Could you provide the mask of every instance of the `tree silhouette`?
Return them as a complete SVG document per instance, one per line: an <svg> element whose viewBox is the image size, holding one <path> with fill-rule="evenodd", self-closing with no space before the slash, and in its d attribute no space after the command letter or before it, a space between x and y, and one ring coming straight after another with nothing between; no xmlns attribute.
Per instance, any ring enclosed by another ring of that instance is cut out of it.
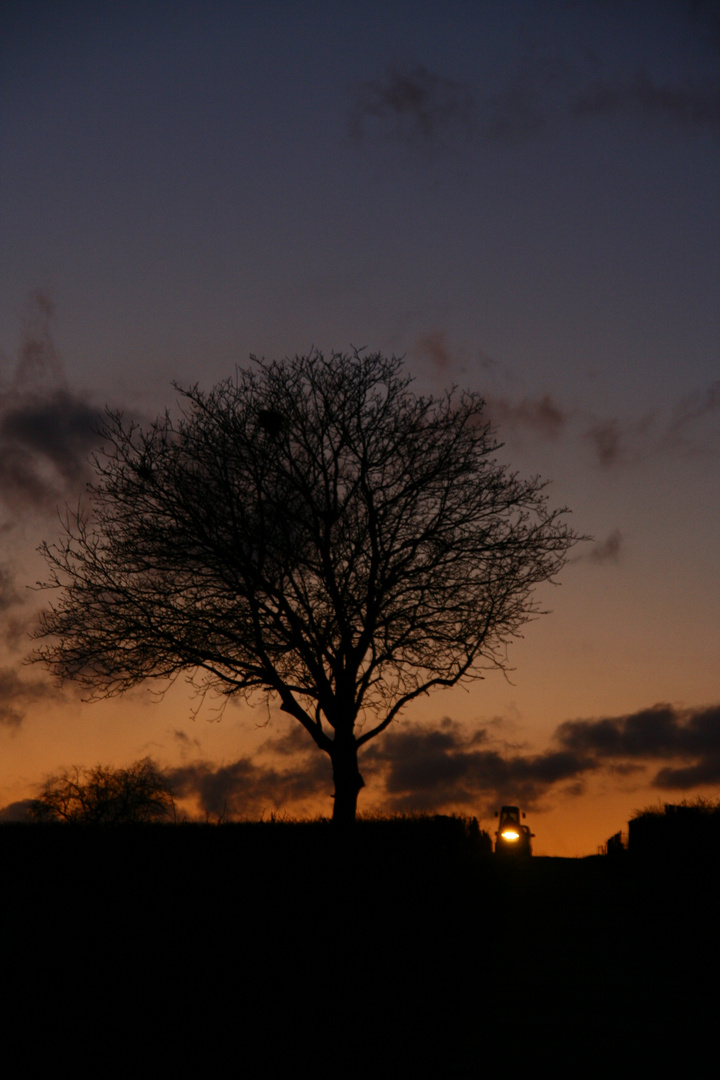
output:
<svg viewBox="0 0 720 1080"><path fill-rule="evenodd" d="M38 796L30 805L30 818L37 822L63 822L76 824L97 825L135 824L168 821L174 819L174 800L166 780L151 758L145 758L124 769L99 766L84 769L76 766L47 778Z"/></svg>
<svg viewBox="0 0 720 1080"><path fill-rule="evenodd" d="M36 653L60 679L75 679L98 697L120 693L148 678L173 678L183 671L198 685L229 695L271 695L331 759L335 786L334 820L352 822L362 781L357 750L387 728L406 704L435 687L449 687L506 663L507 644L538 609L531 590L558 572L577 537L562 521L565 509L549 510L541 479L522 480L493 457L498 448L478 393L452 391L441 398L415 395L401 360L376 354L313 354L283 361L258 360L209 392L175 386L185 402L178 420L167 413L145 430L110 413L87 505L66 516L63 540L43 549L52 573L42 587L61 590L37 631L45 640Z"/></svg>

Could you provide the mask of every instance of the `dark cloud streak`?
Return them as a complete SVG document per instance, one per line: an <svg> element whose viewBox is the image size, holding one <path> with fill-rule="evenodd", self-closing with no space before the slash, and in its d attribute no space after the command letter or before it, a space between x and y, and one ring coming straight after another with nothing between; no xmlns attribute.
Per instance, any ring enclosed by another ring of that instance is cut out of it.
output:
<svg viewBox="0 0 720 1080"><path fill-rule="evenodd" d="M635 417L591 417L580 409L565 407L549 391L534 397L511 398L505 395L490 393L486 395L488 417L496 429L501 440L529 436L553 443L566 438L580 439L591 451L594 464L603 470L623 469L659 455L669 454L687 457L716 453L719 447L717 420L720 410L720 382L715 381L703 390L696 391L678 401L664 418L648 413ZM441 357L451 355L442 340L435 344L443 349Z"/></svg>
<svg viewBox="0 0 720 1080"><path fill-rule="evenodd" d="M598 462L601 466L607 468L625 460L627 455L623 432L617 419L598 421L586 430L583 437L592 446Z"/></svg>
<svg viewBox="0 0 720 1080"><path fill-rule="evenodd" d="M377 136L401 144L417 153L431 155L449 150L458 144L467 142L473 133L476 111L473 93L468 86L450 78L436 74L420 63L401 67L390 67L382 78L365 82L358 88L349 116L349 129L352 138L358 141Z"/></svg>
<svg viewBox="0 0 720 1080"><path fill-rule="evenodd" d="M22 679L13 668L3 666L0 670L0 724L10 728L18 728L26 715L27 708L40 702L57 702L62 700L63 694L57 687L38 679Z"/></svg>
<svg viewBox="0 0 720 1080"><path fill-rule="evenodd" d="M720 705L683 709L660 703L627 715L568 721L558 725L549 748L541 753L499 742L493 728L469 728L447 717L437 725L397 725L364 748L360 762L369 797L386 812L463 812L488 816L501 802L517 802L529 809L545 809L555 799L581 797L590 778L603 776L624 783L637 777L644 786L648 768L658 768L650 782L656 789L686 790L720 782ZM198 761L166 771L176 796L194 800L202 813L219 819L258 818L270 812L300 814L316 812L318 798L326 798L329 812L332 783L329 759L317 751L299 727L265 741L255 758L245 756L224 766Z"/></svg>
<svg viewBox="0 0 720 1080"><path fill-rule="evenodd" d="M8 609L22 604L24 599L17 590L15 582L15 574L11 567L6 565L0 564L0 614L4 614Z"/></svg>
<svg viewBox="0 0 720 1080"><path fill-rule="evenodd" d="M87 394L68 388L52 335L53 304L44 293L36 293L23 320L23 334L14 371L8 383L0 385L0 501L6 512L14 516L22 516L29 511L53 513L59 503L78 497L90 475L88 460L91 451L99 442L98 432L103 414L90 401Z"/></svg>
<svg viewBox="0 0 720 1080"><path fill-rule="evenodd" d="M658 704L650 708L618 717L571 721L561 724L554 735L559 744L573 753L590 756L599 762L630 761L679 761L690 762L681 767L665 766L657 772L652 782L656 788L677 788L685 790L720 780L720 705L683 709L667 704Z"/></svg>
<svg viewBox="0 0 720 1080"><path fill-rule="evenodd" d="M666 762L651 779L654 788L686 790L720 781L720 705L685 709L661 703L625 716L565 722L557 727L551 748L539 754L491 747L486 729L471 732L447 718L438 729L419 727L389 733L388 737L369 747L365 755L366 773L384 784L388 804L392 810L437 810L461 806L470 812L487 811L503 800L519 801L530 808L559 793L573 797L582 793L588 776L603 774L623 779L643 772L654 763Z"/></svg>
<svg viewBox="0 0 720 1080"><path fill-rule="evenodd" d="M549 790L559 784L573 783L575 795L581 791L583 775L600 767L590 758L563 748L536 754L506 753L487 745L488 737L486 730L469 731L446 717L439 729L421 727L393 732L366 751L363 764L366 774L383 781L390 809L397 811L416 809L431 811L462 807L468 811L490 813L497 804L508 799L520 801L527 807L535 806Z"/></svg>
<svg viewBox="0 0 720 1080"><path fill-rule="evenodd" d="M599 81L593 83L577 96L571 107L575 115L582 118L599 116L636 115L646 120L667 119L686 126L720 129L720 86L716 81L700 82L689 79L682 84L658 83L645 74L639 72L631 79L611 82Z"/></svg>
<svg viewBox="0 0 720 1080"><path fill-rule="evenodd" d="M492 396L487 399L487 410L490 421L499 429L500 434L507 431L513 432L526 431L549 441L555 441L565 432L572 414L557 403L548 392L537 398L525 398L515 403L506 398Z"/></svg>
<svg viewBox="0 0 720 1080"><path fill-rule="evenodd" d="M523 52L512 67L506 67L498 83L473 84L438 73L419 61L388 67L384 73L355 87L348 117L349 134L357 143L378 140L402 145L421 157L438 157L481 144L509 145L534 139L547 128L558 128L569 121L586 124L602 118L638 118L646 127L667 122L692 130L720 131L720 80L711 61L703 74L691 49L687 54L679 43L673 78L660 79L648 73L658 61L657 50L652 44L656 34L639 32L636 51L616 70L612 54L597 53L598 34L590 21L586 46L575 47L571 42L545 41L536 27L523 34ZM693 17L685 4L674 13L667 13L667 32L681 42L689 37L700 43L703 52L716 50L720 37L717 16L711 17L698 5L693 5Z"/></svg>
<svg viewBox="0 0 720 1080"><path fill-rule="evenodd" d="M168 770L166 775L175 795L195 800L202 813L212 817L234 819L262 817L268 810L275 812L287 810L298 811L298 807L332 791L330 763L326 756L315 751L308 754L301 752L296 754L291 767L279 768L259 762L247 756L225 765L217 766L204 761L196 762Z"/></svg>
<svg viewBox="0 0 720 1080"><path fill-rule="evenodd" d="M694 392L680 401L673 410L670 421L662 437L661 444L664 450L679 450L692 455L707 449L713 434L717 437L717 425L714 432L703 438L702 427L706 421L716 421L720 410L720 380L716 380L704 390Z"/></svg>
<svg viewBox="0 0 720 1080"><path fill-rule="evenodd" d="M596 563L619 562L623 538L621 531L616 528L600 543L595 545L589 553L587 557Z"/></svg>
<svg viewBox="0 0 720 1080"><path fill-rule="evenodd" d="M41 396L31 391L4 395L0 401L0 489L5 506L16 512L29 508L51 512L59 502L79 494L90 475L87 459L92 449L99 442L98 429L102 415L82 396L61 387Z"/></svg>

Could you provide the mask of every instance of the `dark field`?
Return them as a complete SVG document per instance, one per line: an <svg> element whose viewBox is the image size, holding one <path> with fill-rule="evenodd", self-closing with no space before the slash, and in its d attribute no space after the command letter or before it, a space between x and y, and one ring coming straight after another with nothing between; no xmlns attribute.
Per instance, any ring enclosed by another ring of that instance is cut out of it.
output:
<svg viewBox="0 0 720 1080"><path fill-rule="evenodd" d="M482 852L458 823L362 823L349 844L339 844L327 824L188 825L86 830L63 826L3 826L0 835L3 875L1 943L6 1043L19 1042L27 1066L12 1075L32 1074L32 1061L70 1061L74 1076L103 1076L132 1067L134 1074L221 1075L515 1076L529 1068L592 1076L609 1066L644 1069L676 1062L685 1072L704 1048L716 1046L718 923L715 863L633 862L630 858L542 859L503 863Z"/></svg>

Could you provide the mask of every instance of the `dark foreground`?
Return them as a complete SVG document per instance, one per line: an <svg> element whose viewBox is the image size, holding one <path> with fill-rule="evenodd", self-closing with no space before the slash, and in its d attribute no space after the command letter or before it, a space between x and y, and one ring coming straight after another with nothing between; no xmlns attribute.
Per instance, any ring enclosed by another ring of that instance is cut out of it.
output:
<svg viewBox="0 0 720 1080"><path fill-rule="evenodd" d="M109 1075L132 1068L133 1074L281 1076L518 1076L527 1069L593 1076L600 1067L675 1065L689 1069L716 1040L718 929L714 865L636 864L628 859L536 859L504 864L481 851L461 830L372 825L360 829L351 845L339 845L327 826L270 824L253 826L165 826L92 832L63 827L4 826L0 832L3 877L1 948L5 1045L20 1044L23 1066L12 1075L31 1075L37 1062L69 1063L75 1077Z"/></svg>

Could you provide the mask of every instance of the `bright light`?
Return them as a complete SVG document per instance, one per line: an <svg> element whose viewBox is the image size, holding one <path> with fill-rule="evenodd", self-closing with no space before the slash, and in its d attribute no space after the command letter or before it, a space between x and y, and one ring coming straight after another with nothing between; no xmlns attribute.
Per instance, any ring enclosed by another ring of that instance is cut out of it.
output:
<svg viewBox="0 0 720 1080"><path fill-rule="evenodd" d="M517 841L520 834L516 830L508 828L503 830L501 834L502 839L509 841Z"/></svg>

